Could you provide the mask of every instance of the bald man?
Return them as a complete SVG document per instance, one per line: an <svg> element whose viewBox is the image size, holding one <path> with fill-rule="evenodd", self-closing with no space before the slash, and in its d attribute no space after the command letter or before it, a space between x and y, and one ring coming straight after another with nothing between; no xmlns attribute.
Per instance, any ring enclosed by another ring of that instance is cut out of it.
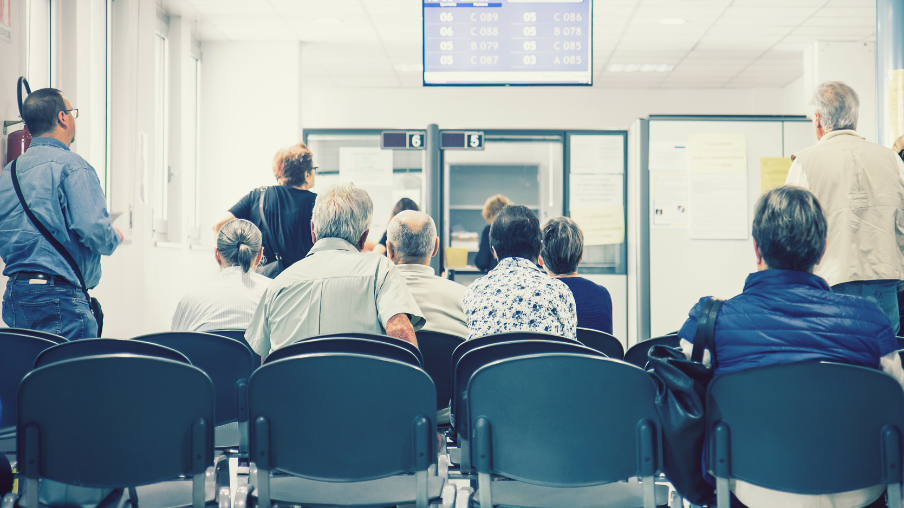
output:
<svg viewBox="0 0 904 508"><path fill-rule="evenodd" d="M444 333L467 338L468 331L462 303L465 287L459 284L437 276L429 264L431 258L437 254L439 245L434 220L423 212L407 210L398 214L391 220L387 232L387 256L397 267L426 320L423 330Z"/></svg>

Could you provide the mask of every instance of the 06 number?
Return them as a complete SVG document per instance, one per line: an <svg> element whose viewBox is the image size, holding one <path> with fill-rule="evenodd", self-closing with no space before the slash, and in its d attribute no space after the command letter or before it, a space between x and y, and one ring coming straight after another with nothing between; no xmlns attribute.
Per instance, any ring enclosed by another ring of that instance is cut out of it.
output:
<svg viewBox="0 0 904 508"><path fill-rule="evenodd" d="M440 13L440 21L445 22L452 22L453 20L453 14L450 12L444 12Z"/></svg>
<svg viewBox="0 0 904 508"><path fill-rule="evenodd" d="M440 30L440 35L443 36L453 36L453 31L452 27L441 27Z"/></svg>

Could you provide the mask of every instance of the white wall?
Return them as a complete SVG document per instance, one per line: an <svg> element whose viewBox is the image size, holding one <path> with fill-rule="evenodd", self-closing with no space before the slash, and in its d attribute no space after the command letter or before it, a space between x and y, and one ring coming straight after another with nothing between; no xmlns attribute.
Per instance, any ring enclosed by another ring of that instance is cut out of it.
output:
<svg viewBox="0 0 904 508"><path fill-rule="evenodd" d="M874 42L816 42L804 52L804 72L801 101L808 105L816 86L827 81L842 81L854 88L860 98L859 121L857 131L870 141L878 143L878 129L876 91L876 50Z"/></svg>
<svg viewBox="0 0 904 508"><path fill-rule="evenodd" d="M23 0L12 0L11 4L12 16L12 39L9 44L4 40L0 41L0 69L2 69L2 79L0 79L0 120L18 120L19 116L16 98L16 85L18 77L25 74L24 51L24 16L22 12ZM0 142L0 166L5 166L7 153L6 136L3 136ZM22 126L17 126L12 129L18 129Z"/></svg>
<svg viewBox="0 0 904 508"><path fill-rule="evenodd" d="M627 129L635 119L653 114L784 114L783 90L777 89L659 90L655 89L613 90L596 88L494 87L478 88L474 87L456 88L425 87L421 88L312 88L304 90L301 105L301 117L304 128L417 128L435 122L443 129L462 128Z"/></svg>

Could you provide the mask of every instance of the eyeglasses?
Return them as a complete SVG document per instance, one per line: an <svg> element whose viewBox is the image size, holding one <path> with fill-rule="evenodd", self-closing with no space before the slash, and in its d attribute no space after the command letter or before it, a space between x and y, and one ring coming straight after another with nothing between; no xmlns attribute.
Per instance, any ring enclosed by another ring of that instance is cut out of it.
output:
<svg viewBox="0 0 904 508"><path fill-rule="evenodd" d="M76 107L75 109L65 110L62 111L65 113L71 113L74 119L77 119L78 117L78 111L79 111Z"/></svg>
<svg viewBox="0 0 904 508"><path fill-rule="evenodd" d="M319 168L318 166L314 166L312 169L312 172L317 172Z"/></svg>

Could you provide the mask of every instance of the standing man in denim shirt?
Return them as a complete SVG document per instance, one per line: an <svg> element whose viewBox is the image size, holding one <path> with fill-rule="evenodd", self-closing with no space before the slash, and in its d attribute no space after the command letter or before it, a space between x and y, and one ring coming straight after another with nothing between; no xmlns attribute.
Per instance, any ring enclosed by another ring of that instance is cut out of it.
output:
<svg viewBox="0 0 904 508"><path fill-rule="evenodd" d="M17 174L23 197L35 216L76 261L88 288L93 288L99 283L101 275L100 256L112 254L122 240L122 233L112 226L105 205L105 199L96 171L81 157L68 149L75 137L77 112L59 90L46 88L30 93L22 107L23 120L34 137L29 148L17 161ZM11 178L11 164L0 173L0 256L5 264L3 274L9 277L2 304L2 319L9 326L50 332L72 339L97 337L97 324L77 277L66 261L31 223L17 197Z"/></svg>

